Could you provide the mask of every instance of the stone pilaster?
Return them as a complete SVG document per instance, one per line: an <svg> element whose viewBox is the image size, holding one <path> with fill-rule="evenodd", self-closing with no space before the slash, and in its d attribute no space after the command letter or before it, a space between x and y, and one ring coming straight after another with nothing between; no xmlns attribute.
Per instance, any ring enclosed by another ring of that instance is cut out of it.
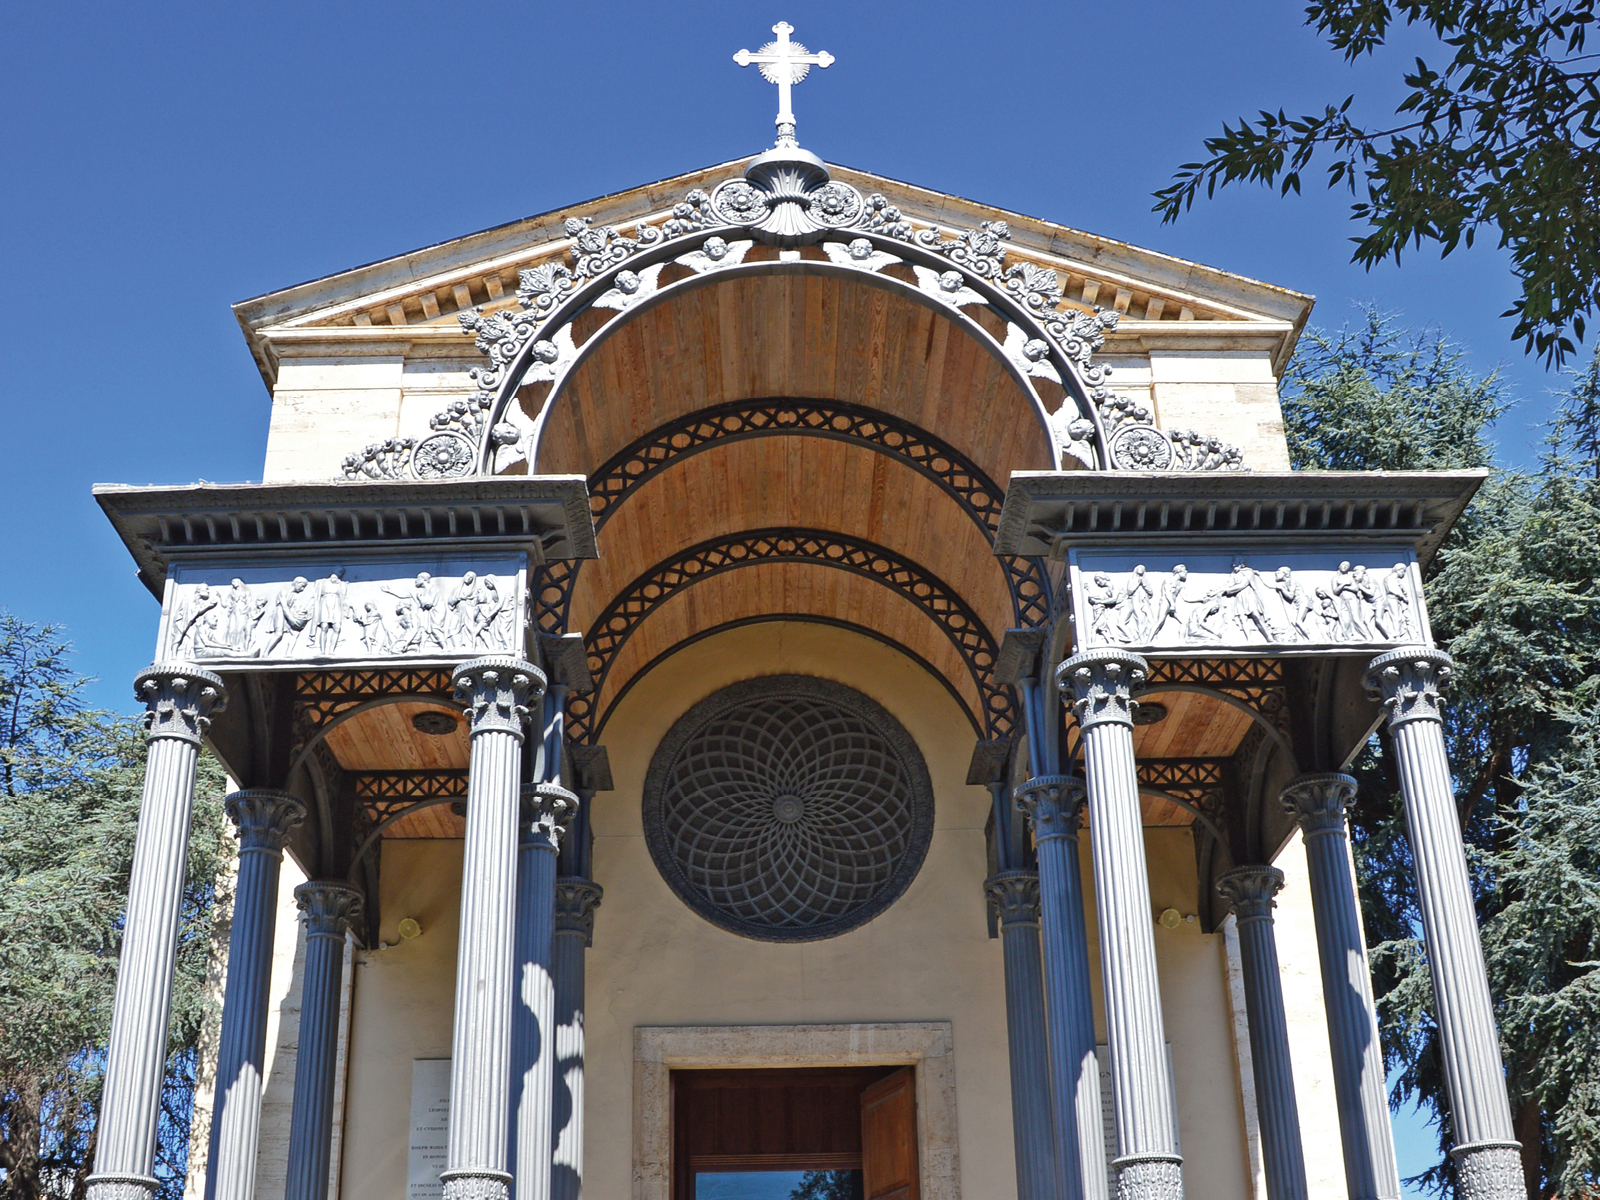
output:
<svg viewBox="0 0 1600 1200"><path fill-rule="evenodd" d="M1306 851L1347 1183L1351 1200L1396 1200L1401 1194L1386 1097L1386 1081L1350 862L1345 813L1356 792L1356 780L1344 774L1312 774L1292 779L1280 794L1281 802L1302 828Z"/></svg>
<svg viewBox="0 0 1600 1200"><path fill-rule="evenodd" d="M515 958L515 993L512 1018L510 1159L516 1200L549 1200L551 1190L555 1045L555 999L552 972L556 872L561 830L576 812L577 798L558 784L546 782L524 787L518 871Z"/></svg>
<svg viewBox="0 0 1600 1200"><path fill-rule="evenodd" d="M1525 1186L1507 1096L1495 1022L1443 734L1440 694L1452 671L1451 659L1441 651L1418 647L1381 655L1368 666L1366 686L1384 704L1401 783L1418 891L1456 1145L1451 1151L1461 1195L1476 1200L1510 1200L1524 1196Z"/></svg>
<svg viewBox="0 0 1600 1200"><path fill-rule="evenodd" d="M145 1200L156 1189L153 1168L197 759L212 716L224 710L227 695L220 677L186 663L160 663L145 669L135 679L135 697L146 706L148 749L108 1048L93 1173L88 1180L89 1200Z"/></svg>
<svg viewBox="0 0 1600 1200"><path fill-rule="evenodd" d="M1041 775L1017 787L1016 804L1028 817L1036 845L1040 890L1040 910L1050 1050L1053 1108L1055 1113L1057 1160L1063 1194L1090 1200L1106 1200L1108 1185L1104 1156L1103 1125L1080 866L1078 858L1078 836L1085 798L1084 782L1071 776Z"/></svg>
<svg viewBox="0 0 1600 1200"><path fill-rule="evenodd" d="M553 1107L552 1200L581 1200L584 1153L585 993L585 951L593 942L594 910L604 895L600 886L584 878L566 877L556 880L553 958L555 1005L556 1102Z"/></svg>
<svg viewBox="0 0 1600 1200"><path fill-rule="evenodd" d="M1052 1200L1061 1193L1056 1180L1056 1126L1052 1096L1050 1045L1046 1031L1045 1000L1041 952L1039 875L1030 870L1015 869L1000 872L985 881L984 892L998 914L1003 954L1015 1156L1018 1182L1018 1200ZM1067 1122L1068 1136L1072 1136L1071 1121Z"/></svg>
<svg viewBox="0 0 1600 1200"><path fill-rule="evenodd" d="M364 908L360 890L336 881L314 880L296 887L294 893L306 937L301 1007L284 1200L325 1200L328 1192L343 960L347 933Z"/></svg>
<svg viewBox="0 0 1600 1200"><path fill-rule="evenodd" d="M495 656L465 662L453 672L454 692L469 716L471 744L451 1074L451 1112L446 1169L441 1175L445 1200L506 1200L509 1191L508 1152L521 751L530 706L542 696L546 679L537 667L518 658Z"/></svg>
<svg viewBox="0 0 1600 1200"><path fill-rule="evenodd" d="M1167 1065L1138 784L1132 740L1134 692L1142 687L1149 671L1144 659L1129 652L1104 649L1077 654L1057 668L1058 685L1070 698L1082 731L1099 920L1099 935L1117 1137L1117 1194L1120 1200L1178 1200L1183 1194L1181 1158L1176 1152L1175 1106Z"/></svg>
<svg viewBox="0 0 1600 1200"><path fill-rule="evenodd" d="M232 915L205 1193L207 1200L254 1200L270 979L282 858L291 831L305 818L305 805L287 792L253 788L228 795L224 807L239 831L239 864Z"/></svg>
<svg viewBox="0 0 1600 1200"><path fill-rule="evenodd" d="M1232 904L1238 928L1249 1037L1267 1189L1270 1200L1306 1200L1308 1190L1273 920L1274 896L1284 887L1283 873L1269 866L1247 865L1228 871L1217 880L1218 892Z"/></svg>

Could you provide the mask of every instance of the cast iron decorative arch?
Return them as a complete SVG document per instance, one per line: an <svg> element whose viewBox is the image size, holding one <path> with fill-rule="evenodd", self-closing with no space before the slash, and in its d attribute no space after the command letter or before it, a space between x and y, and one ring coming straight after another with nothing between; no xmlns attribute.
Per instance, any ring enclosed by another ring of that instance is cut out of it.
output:
<svg viewBox="0 0 1600 1200"><path fill-rule="evenodd" d="M1006 265L1007 223L991 221L947 239L939 226L916 227L881 195L863 196L847 184L825 181L804 196L765 196L745 181L729 180L710 193L692 190L659 225L640 221L630 236L579 217L566 221L574 266L548 263L521 271L517 298L522 309L458 314L490 366L472 373L479 391L450 405L431 420L432 434L422 439L391 439L346 457L343 473L350 478L442 478L495 473L504 455L519 455L535 470L544 423L573 368L604 341L616 318L577 345L571 322L589 310L637 311L725 275L783 274L870 275L877 286L936 307L1001 361L1028 399L1059 463L1064 455L1093 468L1148 470L1237 469L1239 450L1191 431L1158 431L1148 409L1106 387L1107 368L1092 362L1118 315L1063 304L1061 281L1053 270L1030 262ZM802 240L819 245L828 261L790 259L744 263L774 202L805 206L811 230ZM553 384L540 416L528 426L514 401L518 388L533 381ZM1070 400L1052 417L1029 380L1048 377L1065 390ZM963 308L986 305L1007 323L1003 345ZM915 286L882 272L898 263L912 270ZM663 286L660 277L670 264L690 273Z"/></svg>
<svg viewBox="0 0 1600 1200"><path fill-rule="evenodd" d="M937 624L961 656L982 698L982 721L989 739L1008 736L1016 722L1011 692L993 678L998 647L978 616L954 590L931 574L887 548L862 539L821 530L782 528L735 532L691 546L645 572L619 593L593 623L584 639L594 691L568 699L568 730L571 741L588 744L594 738L595 703L618 653L635 630L662 603L695 582L734 569L769 562L810 563L848 571L880 583L906 598Z"/></svg>
<svg viewBox="0 0 1600 1200"><path fill-rule="evenodd" d="M1005 494L979 466L955 448L907 421L861 406L826 400L777 399L735 401L697 411L655 428L615 454L587 479L591 509L597 532L631 492L676 461L720 442L767 436L812 436L852 442L900 459L940 486L971 518L993 545ZM1043 626L1051 617L1050 581L1039 560L1011 555L1002 559L1017 625L1025 627ZM576 560L554 560L545 566L536 600L536 622L545 633L559 634L567 629L572 591L582 564Z"/></svg>

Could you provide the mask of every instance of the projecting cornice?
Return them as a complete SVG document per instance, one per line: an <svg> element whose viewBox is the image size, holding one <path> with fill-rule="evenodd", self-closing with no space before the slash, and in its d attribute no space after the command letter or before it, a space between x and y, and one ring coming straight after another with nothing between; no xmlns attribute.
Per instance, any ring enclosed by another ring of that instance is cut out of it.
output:
<svg viewBox="0 0 1600 1200"><path fill-rule="evenodd" d="M1488 474L1485 470L1426 472L1314 472L1183 474L1083 471L1013 473L995 541L996 555L1048 555L1070 546L1182 541L1199 547L1211 540L1232 546L1252 542L1294 543L1312 549L1320 543L1374 540L1410 544L1425 565Z"/></svg>
<svg viewBox="0 0 1600 1200"><path fill-rule="evenodd" d="M160 599L169 567L175 560L247 554L261 560L277 555L417 553L439 548L512 550L528 554L531 561L598 557L586 486L583 476L512 476L432 482L380 482L272 485L190 485L179 488L96 484L93 493L137 563L140 579Z"/></svg>

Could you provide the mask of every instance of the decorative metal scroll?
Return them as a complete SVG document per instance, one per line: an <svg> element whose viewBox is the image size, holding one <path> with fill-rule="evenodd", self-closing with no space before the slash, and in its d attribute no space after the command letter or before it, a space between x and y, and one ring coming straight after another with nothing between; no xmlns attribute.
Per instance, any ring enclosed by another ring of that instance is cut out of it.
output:
<svg viewBox="0 0 1600 1200"><path fill-rule="evenodd" d="M597 308L625 312L645 299L709 273L736 270L757 240L819 244L833 265L873 274L894 263L909 266L921 291L943 305L981 340L989 335L961 310L973 305L994 309L1007 323L1006 339L998 348L1024 377L1050 378L1075 398L1049 418L1058 456L1105 469L1157 471L1236 470L1243 466L1240 450L1192 430L1160 431L1147 407L1109 390L1108 367L1093 361L1119 314L1064 303L1060 277L1050 268L1027 262L1007 264L1008 224L998 220L948 236L939 226L916 227L880 193L864 196L851 185L832 180L819 160L798 150L793 164L762 155L740 179L728 180L708 192L695 188L659 223L639 222L629 233L579 217L566 220L572 266L550 262L520 271L516 308L486 313L478 307L457 316L489 364L470 373L479 390L436 413L424 439L389 439L346 457L342 471L347 478L446 478L504 470L518 461L535 461L540 427L523 417L513 398L518 387L543 380L554 384L546 410L581 353L570 328L577 315ZM672 263L690 269L691 278L662 287L660 274Z"/></svg>
<svg viewBox="0 0 1600 1200"><path fill-rule="evenodd" d="M959 451L912 424L870 409L829 400L735 401L705 409L655 428L614 455L587 479L592 513L597 533L629 493L675 461L721 441L772 435L817 436L855 442L897 457L939 485L963 507L992 545L998 526L1005 493L977 465ZM1050 585L1041 563L1032 557L1002 556L1017 626L1039 627L1051 619ZM536 597L535 621L545 632L558 633L567 629L572 591L582 564L573 560L552 560L545 565Z"/></svg>
<svg viewBox="0 0 1600 1200"><path fill-rule="evenodd" d="M1429 643L1430 633L1414 551L1407 547L1354 547L1321 551L1254 549L1190 554L1179 550L1112 551L1074 549L1070 554L1071 587L1079 647L1121 646L1151 653L1230 651L1287 654Z"/></svg>
<svg viewBox="0 0 1600 1200"><path fill-rule="evenodd" d="M934 810L931 780L914 740L886 710L856 691L818 678L781 676L752 679L723 690L691 709L672 727L655 754L644 785L643 818L646 843L667 884L693 911L729 932L767 941L810 941L835 936L873 919L902 894L920 868L931 840Z"/></svg>
<svg viewBox="0 0 1600 1200"><path fill-rule="evenodd" d="M593 623L584 638L595 691L568 698L568 736L576 743L593 739L598 699L617 656L629 637L654 610L684 588L713 575L764 562L806 562L848 571L881 583L914 604L940 627L965 662L983 701L982 722L990 739L1008 736L1016 723L1012 694L993 677L998 648L979 617L953 589L934 576L883 547L861 539L825 531L796 529L766 529L735 533L694 545L652 568L619 593Z"/></svg>

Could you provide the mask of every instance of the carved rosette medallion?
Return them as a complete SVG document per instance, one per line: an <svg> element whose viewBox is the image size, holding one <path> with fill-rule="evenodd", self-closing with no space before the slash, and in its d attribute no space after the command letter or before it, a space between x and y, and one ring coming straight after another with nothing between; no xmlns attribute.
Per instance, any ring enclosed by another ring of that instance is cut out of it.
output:
<svg viewBox="0 0 1600 1200"><path fill-rule="evenodd" d="M1330 834L1344 835L1346 831L1346 811L1355 800L1358 784L1354 777L1341 773L1321 773L1300 776L1290 781L1280 792L1280 801L1288 813L1298 821L1306 838Z"/></svg>
<svg viewBox="0 0 1600 1200"><path fill-rule="evenodd" d="M526 661L512 656L492 656L464 662L453 671L452 682L455 699L464 706L469 718L471 736L494 731L509 733L521 740L530 711L529 705L543 696L547 679L541 669Z"/></svg>
<svg viewBox="0 0 1600 1200"><path fill-rule="evenodd" d="M149 738L176 738L199 744L207 734L212 716L226 709L226 689L220 676L185 663L156 663L140 672L135 679L135 698L146 706L146 727Z"/></svg>
<svg viewBox="0 0 1600 1200"><path fill-rule="evenodd" d="M1086 788L1083 780L1075 776L1059 775L1044 775L1033 778L1018 786L1014 792L1014 804L1025 814L1038 841L1076 837L1086 800Z"/></svg>
<svg viewBox="0 0 1600 1200"><path fill-rule="evenodd" d="M1481 1142L1454 1147L1451 1152L1456 1174L1459 1200L1524 1200L1526 1193L1521 1160L1521 1145L1515 1142Z"/></svg>
<svg viewBox="0 0 1600 1200"><path fill-rule="evenodd" d="M304 820L307 808L298 798L286 792L273 789L244 789L230 794L224 799L225 812L236 826L241 853L257 850L281 855L294 828Z"/></svg>
<svg viewBox="0 0 1600 1200"><path fill-rule="evenodd" d="M1388 721L1391 728L1416 720L1442 721L1442 692L1453 672L1453 661L1445 651L1423 647L1413 647L1381 655L1370 663L1365 676L1366 691L1371 698L1380 700L1388 713Z"/></svg>
<svg viewBox="0 0 1600 1200"><path fill-rule="evenodd" d="M1234 868L1222 874L1216 881L1217 891L1229 901L1239 922L1270 920L1276 896L1285 884L1284 872L1269 866L1247 865Z"/></svg>
<svg viewBox="0 0 1600 1200"><path fill-rule="evenodd" d="M1110 453L1114 464L1118 469L1130 471L1166 471L1172 466L1174 459L1173 445L1167 436L1152 426L1147 425L1127 424L1117 429L1110 439Z"/></svg>
<svg viewBox="0 0 1600 1200"><path fill-rule="evenodd" d="M462 435L447 432L434 434L422 440L413 450L413 464L417 477L423 479L442 479L464 476L471 473L475 456L475 445Z"/></svg>
<svg viewBox="0 0 1600 1200"><path fill-rule="evenodd" d="M998 873L984 881L985 896L1003 926L1024 925L1038 925L1040 918L1040 898L1038 874L1030 870L1011 870Z"/></svg>
<svg viewBox="0 0 1600 1200"><path fill-rule="evenodd" d="M1087 730L1101 724L1122 724L1132 727L1137 702L1131 699L1133 693L1143 688L1148 676L1148 663L1137 654L1113 650L1090 650L1069 658L1057 668L1057 683L1064 696L1070 692L1072 704L1081 728Z"/></svg>
<svg viewBox="0 0 1600 1200"><path fill-rule="evenodd" d="M593 945L594 912L603 898L603 889L592 881L578 877L560 877L556 883L554 926L557 933L567 932L582 934L586 948Z"/></svg>

